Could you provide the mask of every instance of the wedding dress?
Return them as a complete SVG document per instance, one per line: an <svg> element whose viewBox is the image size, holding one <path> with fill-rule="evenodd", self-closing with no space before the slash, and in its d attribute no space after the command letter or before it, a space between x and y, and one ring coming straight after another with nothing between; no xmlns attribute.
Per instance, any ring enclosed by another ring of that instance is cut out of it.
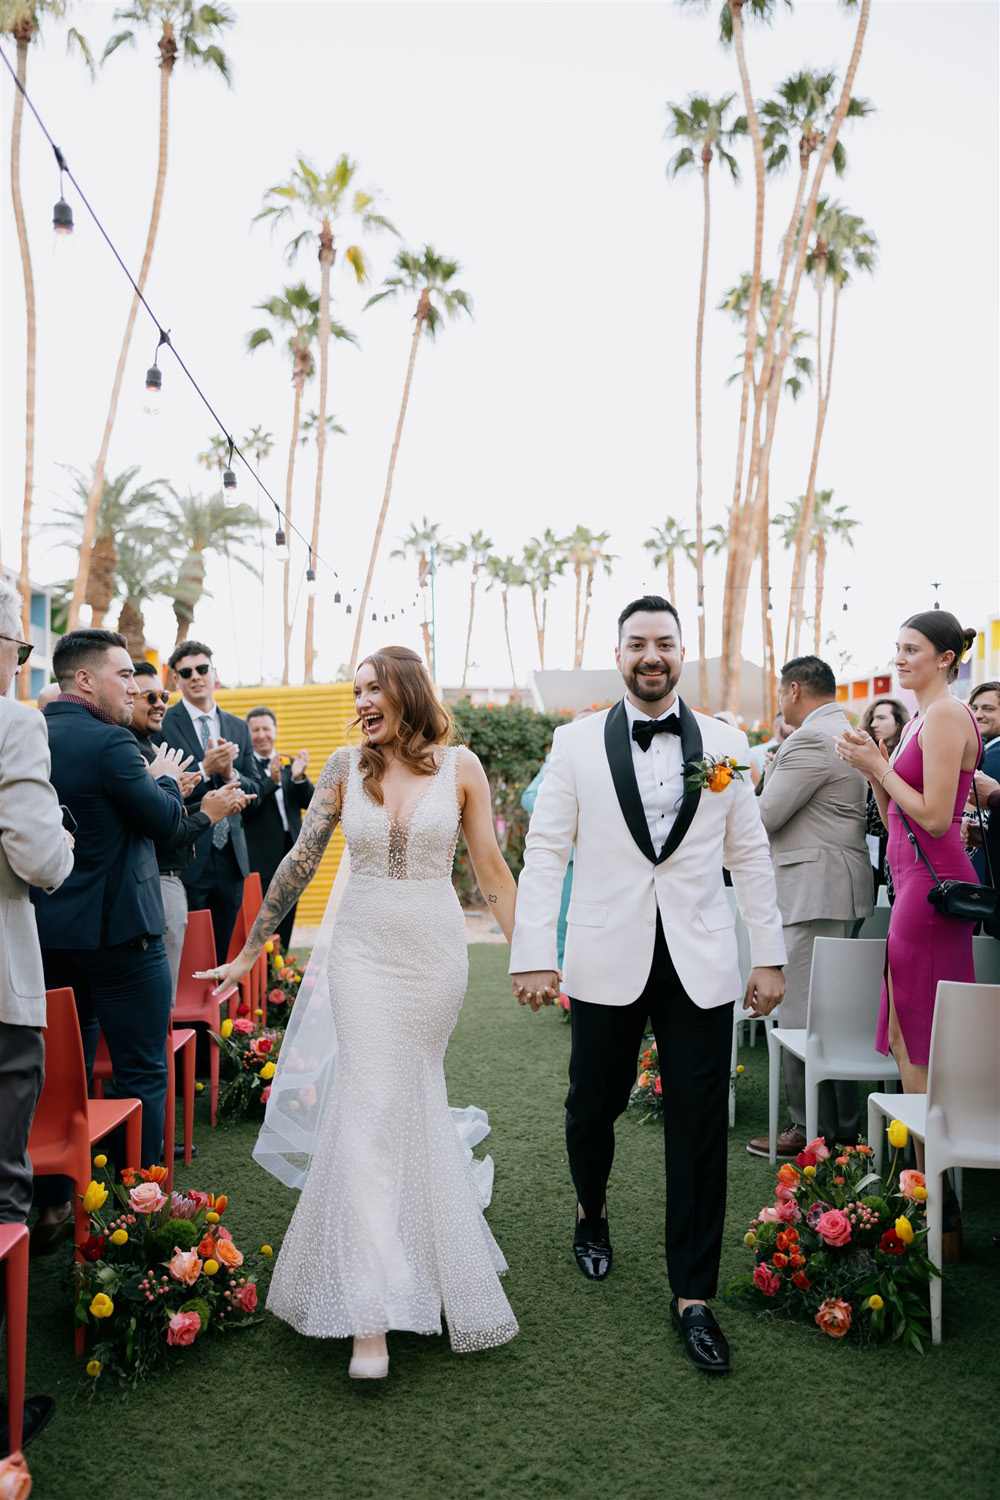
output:
<svg viewBox="0 0 1000 1500"><path fill-rule="evenodd" d="M302 1192L275 1266L266 1306L302 1334L318 1337L366 1337L390 1330L440 1334L442 1308L456 1353L501 1346L519 1330L498 1278L507 1264L483 1217L491 1182L479 1178L448 1107L442 1060L464 998L468 975L465 923L450 877L459 824L456 778L458 749L448 748L402 827L364 791L357 749L337 751L331 761L342 790L342 824L350 855L350 872L330 934L327 980L337 1045L332 1063L313 1050L320 994L299 996L300 1024L287 1032L274 1085L284 1076L283 1103L273 1096L255 1157L284 1180L286 1167L274 1168L279 1135L312 1154ZM473 1143L488 1131L482 1111L464 1111L466 1141ZM312 1136L305 1117L316 1104L328 1072L332 1073Z"/></svg>

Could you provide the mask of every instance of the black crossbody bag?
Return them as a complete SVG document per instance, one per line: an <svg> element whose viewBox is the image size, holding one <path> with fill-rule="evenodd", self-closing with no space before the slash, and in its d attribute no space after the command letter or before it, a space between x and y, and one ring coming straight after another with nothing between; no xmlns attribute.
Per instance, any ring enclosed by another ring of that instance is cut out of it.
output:
<svg viewBox="0 0 1000 1500"><path fill-rule="evenodd" d="M998 909L998 894L993 885L993 875L978 792L973 781L973 790L980 829L982 833L987 875L989 884L954 880L939 880L927 856L920 846L897 801L897 810L910 842L930 873L934 885L927 895L928 901L942 914L962 920L990 924L996 920Z"/></svg>

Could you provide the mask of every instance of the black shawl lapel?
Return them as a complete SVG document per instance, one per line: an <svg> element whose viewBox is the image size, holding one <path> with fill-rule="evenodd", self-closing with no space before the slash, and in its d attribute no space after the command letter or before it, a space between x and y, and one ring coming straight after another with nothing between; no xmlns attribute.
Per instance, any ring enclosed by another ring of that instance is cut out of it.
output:
<svg viewBox="0 0 1000 1500"><path fill-rule="evenodd" d="M701 764L703 753L703 742L696 718L682 700L678 699L678 708L681 724L681 745L685 783L684 795L670 833L655 863L660 864L672 855L687 833L700 802L701 788L688 786L688 775Z"/></svg>
<svg viewBox="0 0 1000 1500"><path fill-rule="evenodd" d="M609 712L605 722L604 738L606 751L617 796L626 824L638 848L653 864L657 861L650 837L645 813L635 777L628 721L623 704L620 700ZM700 752L700 735L697 737Z"/></svg>

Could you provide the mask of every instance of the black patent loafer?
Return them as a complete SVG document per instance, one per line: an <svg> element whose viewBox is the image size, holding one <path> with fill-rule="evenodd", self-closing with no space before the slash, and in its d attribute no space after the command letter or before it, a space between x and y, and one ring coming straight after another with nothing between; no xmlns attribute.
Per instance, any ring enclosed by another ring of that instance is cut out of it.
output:
<svg viewBox="0 0 1000 1500"><path fill-rule="evenodd" d="M709 1307L699 1304L690 1305L682 1315L678 1310L677 1298L673 1298L670 1305L671 1320L680 1334L687 1359L697 1368L707 1373L728 1373L731 1369L731 1359L728 1344Z"/></svg>
<svg viewBox="0 0 1000 1500"><path fill-rule="evenodd" d="M606 1218L593 1221L584 1219L577 1221L574 1234L573 1249L577 1264L583 1275L591 1280L599 1281L607 1277L612 1267L612 1251Z"/></svg>

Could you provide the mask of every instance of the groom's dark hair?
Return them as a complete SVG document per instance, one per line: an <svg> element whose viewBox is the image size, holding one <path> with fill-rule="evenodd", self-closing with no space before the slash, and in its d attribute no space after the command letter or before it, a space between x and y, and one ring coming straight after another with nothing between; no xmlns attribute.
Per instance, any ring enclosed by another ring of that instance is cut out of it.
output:
<svg viewBox="0 0 1000 1500"><path fill-rule="evenodd" d="M644 595L626 605L618 617L618 639L620 644L624 624L630 616L638 612L667 612L673 615L677 623L679 635L681 631L681 624L678 612L673 604L662 596L650 595Z"/></svg>

